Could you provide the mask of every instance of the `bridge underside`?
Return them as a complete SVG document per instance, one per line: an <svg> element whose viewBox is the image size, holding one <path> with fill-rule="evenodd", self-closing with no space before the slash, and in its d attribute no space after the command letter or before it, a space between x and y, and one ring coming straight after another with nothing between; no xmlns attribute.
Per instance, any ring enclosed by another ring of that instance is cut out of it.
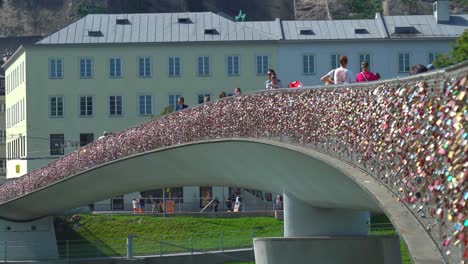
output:
<svg viewBox="0 0 468 264"><path fill-rule="evenodd" d="M219 141L182 145L131 157L110 163L69 178L58 183L0 206L0 215L11 220L29 220L87 204L113 196L136 191L172 186L202 186L206 185L233 186L262 190L277 193L289 192L298 199L314 207L353 209L381 212L379 205L348 176L324 162L302 153L285 148L256 142L217 140Z"/></svg>
<svg viewBox="0 0 468 264"><path fill-rule="evenodd" d="M106 164L84 172L25 196L0 205L0 215L7 219L15 221L25 221L53 214L120 194L156 188L175 186L205 185L234 186L285 194L285 234L287 238L318 236L330 236L334 237L357 236L361 237L367 233L367 212L385 212L406 242L415 263L440 263L441 257L437 248L422 227L386 189L374 179L358 169L337 159L311 149L270 140L254 139L219 139L203 142L180 145L133 156ZM268 255L262 254L262 259Z"/></svg>

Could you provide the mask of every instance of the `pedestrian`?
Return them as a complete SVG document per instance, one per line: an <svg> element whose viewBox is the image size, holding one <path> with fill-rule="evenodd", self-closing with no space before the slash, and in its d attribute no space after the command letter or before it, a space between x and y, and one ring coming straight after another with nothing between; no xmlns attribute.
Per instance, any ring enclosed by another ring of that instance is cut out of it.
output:
<svg viewBox="0 0 468 264"><path fill-rule="evenodd" d="M145 209L145 200L141 194L139 197L139 199L140 213L144 213Z"/></svg>
<svg viewBox="0 0 468 264"><path fill-rule="evenodd" d="M339 61L340 67L334 70L334 84L346 84L354 82L352 77L354 73L345 67L347 67L348 60L347 56L344 55L340 56Z"/></svg>
<svg viewBox="0 0 468 264"><path fill-rule="evenodd" d="M102 136L101 136L97 139L100 140L112 134L106 131L104 131Z"/></svg>
<svg viewBox="0 0 468 264"><path fill-rule="evenodd" d="M178 100L175 111L179 111L184 109L188 107L188 106L184 104L184 97L179 97Z"/></svg>
<svg viewBox="0 0 468 264"><path fill-rule="evenodd" d="M411 75L415 75L421 73L429 71L427 70L429 69L425 66L421 64L416 64L411 67L410 72Z"/></svg>
<svg viewBox="0 0 468 264"><path fill-rule="evenodd" d="M154 214L155 210L158 211L159 211L157 207L158 206L157 201L157 200L154 196L154 194L151 194L150 197L151 197L152 209L151 213Z"/></svg>
<svg viewBox="0 0 468 264"><path fill-rule="evenodd" d="M227 97L226 93L223 91L219 94L219 99Z"/></svg>
<svg viewBox="0 0 468 264"><path fill-rule="evenodd" d="M132 201L133 210L133 214L136 214L138 209L138 202L136 198L135 197Z"/></svg>
<svg viewBox="0 0 468 264"><path fill-rule="evenodd" d="M265 82L265 90L268 86L268 85L271 81L271 76L273 75L277 75L274 69L268 69L267 74L267 78L268 78ZM278 82L281 82L281 80L277 79Z"/></svg>
<svg viewBox="0 0 468 264"><path fill-rule="evenodd" d="M273 90L282 88L281 82L279 80L275 74L273 74L270 76L270 80L267 84L265 88L267 90Z"/></svg>
<svg viewBox="0 0 468 264"><path fill-rule="evenodd" d="M334 84L334 75L335 69L332 69L332 70L323 76L322 76L320 80L325 83L323 84L325 85L330 85Z"/></svg>
<svg viewBox="0 0 468 264"><path fill-rule="evenodd" d="M282 210L282 199L281 195L277 194L275 198L276 210Z"/></svg>
<svg viewBox="0 0 468 264"><path fill-rule="evenodd" d="M236 89L235 87L234 93L235 95L239 95L242 94L241 88L237 87Z"/></svg>
<svg viewBox="0 0 468 264"><path fill-rule="evenodd" d="M240 195L237 195L234 206L234 212L237 212L242 211L242 197L241 199Z"/></svg>
<svg viewBox="0 0 468 264"><path fill-rule="evenodd" d="M362 61L361 64L361 72L356 75L356 82L361 82L374 81L379 79L376 74L373 73L368 70L369 69L369 65L367 61Z"/></svg>
<svg viewBox="0 0 468 264"><path fill-rule="evenodd" d="M229 195L228 198L226 200L225 204L228 212L232 211L232 199Z"/></svg>
<svg viewBox="0 0 468 264"><path fill-rule="evenodd" d="M217 197L215 197L213 201L213 209L216 213L218 211L219 203L219 201Z"/></svg>

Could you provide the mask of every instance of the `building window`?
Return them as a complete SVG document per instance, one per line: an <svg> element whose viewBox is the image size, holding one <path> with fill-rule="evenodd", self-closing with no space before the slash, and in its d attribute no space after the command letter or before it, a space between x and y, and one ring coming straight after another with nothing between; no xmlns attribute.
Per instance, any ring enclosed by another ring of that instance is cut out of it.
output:
<svg viewBox="0 0 468 264"><path fill-rule="evenodd" d="M91 96L81 96L80 99L80 116L92 116L93 114L93 97Z"/></svg>
<svg viewBox="0 0 468 264"><path fill-rule="evenodd" d="M139 57L139 67L138 69L140 78L146 78L151 77L151 57Z"/></svg>
<svg viewBox="0 0 468 264"><path fill-rule="evenodd" d="M359 63L358 68L360 73L361 69L361 62L366 61L368 62L368 69L370 72L371 66L371 61L370 54L364 53L363 54L359 54Z"/></svg>
<svg viewBox="0 0 468 264"><path fill-rule="evenodd" d="M199 57L198 58L198 76L209 76L210 72L209 57L207 56L201 56Z"/></svg>
<svg viewBox="0 0 468 264"><path fill-rule="evenodd" d="M142 115L151 115L153 114L152 101L152 96L150 95L142 95L140 96L139 97L139 114Z"/></svg>
<svg viewBox="0 0 468 264"><path fill-rule="evenodd" d="M399 72L404 73L411 71L410 70L410 62L409 53L399 53Z"/></svg>
<svg viewBox="0 0 468 264"><path fill-rule="evenodd" d="M330 65L331 69L335 69L339 67L339 55L337 54L331 54L330 57Z"/></svg>
<svg viewBox="0 0 468 264"><path fill-rule="evenodd" d="M112 116L122 116L123 114L123 109L122 96L110 96L109 99L109 115Z"/></svg>
<svg viewBox="0 0 468 264"><path fill-rule="evenodd" d="M62 79L63 77L63 59L61 58L50 58L49 61L49 78L52 79Z"/></svg>
<svg viewBox="0 0 468 264"><path fill-rule="evenodd" d="M181 74L181 66L180 61L181 61L180 57L169 57L169 62L168 60L169 66L168 64L169 70L168 68L169 77L179 77Z"/></svg>
<svg viewBox="0 0 468 264"><path fill-rule="evenodd" d="M64 134L50 134L50 155L64 155Z"/></svg>
<svg viewBox="0 0 468 264"><path fill-rule="evenodd" d="M432 52L430 54L429 52L428 64L431 64L440 57L441 54L440 53Z"/></svg>
<svg viewBox="0 0 468 264"><path fill-rule="evenodd" d="M5 174L6 172L6 159L0 159L0 173L1 173Z"/></svg>
<svg viewBox="0 0 468 264"><path fill-rule="evenodd" d="M6 131L4 130L0 130L0 143L3 144L6 142Z"/></svg>
<svg viewBox="0 0 468 264"><path fill-rule="evenodd" d="M269 57L267 56L261 55L263 56L256 56L256 71L257 75L266 75L269 67Z"/></svg>
<svg viewBox="0 0 468 264"><path fill-rule="evenodd" d="M81 58L80 61L80 78L83 79L89 79L93 78L93 62L92 58Z"/></svg>
<svg viewBox="0 0 468 264"><path fill-rule="evenodd" d="M63 117L64 110L63 97L61 96L54 96L49 98L50 102L50 117Z"/></svg>
<svg viewBox="0 0 468 264"><path fill-rule="evenodd" d="M302 60L303 66L303 74L309 75L310 74L314 74L315 72L315 56L313 55L303 55L303 62Z"/></svg>
<svg viewBox="0 0 468 264"><path fill-rule="evenodd" d="M240 71L239 56L228 56L227 59L227 70L228 76L236 76L240 75Z"/></svg>
<svg viewBox="0 0 468 264"><path fill-rule="evenodd" d="M204 103L204 100L205 96L210 96L210 97L212 96L208 93L203 93L205 94L198 94L197 98L198 104L200 104Z"/></svg>
<svg viewBox="0 0 468 264"><path fill-rule="evenodd" d="M122 77L122 71L121 58L110 58L109 61L109 76L112 78L118 78Z"/></svg>
<svg viewBox="0 0 468 264"><path fill-rule="evenodd" d="M93 142L94 140L94 134L92 133L80 133L80 147L84 146Z"/></svg>
<svg viewBox="0 0 468 264"><path fill-rule="evenodd" d="M181 95L179 94L170 94L168 98L168 103L170 108L174 111L175 111L176 105L179 97L181 97Z"/></svg>

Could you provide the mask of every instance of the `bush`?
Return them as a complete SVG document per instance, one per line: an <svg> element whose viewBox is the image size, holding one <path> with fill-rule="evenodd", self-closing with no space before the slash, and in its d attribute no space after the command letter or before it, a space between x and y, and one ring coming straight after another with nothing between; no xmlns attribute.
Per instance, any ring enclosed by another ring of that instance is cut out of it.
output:
<svg viewBox="0 0 468 264"><path fill-rule="evenodd" d="M90 1L81 1L77 6L76 14L80 17L83 17L89 14L94 14L105 13L105 8Z"/></svg>
<svg viewBox="0 0 468 264"><path fill-rule="evenodd" d="M452 45L452 50L449 52L440 56L432 64L438 68L441 68L456 64L464 61L468 60L468 31L465 30L462 34L457 40L455 44Z"/></svg>

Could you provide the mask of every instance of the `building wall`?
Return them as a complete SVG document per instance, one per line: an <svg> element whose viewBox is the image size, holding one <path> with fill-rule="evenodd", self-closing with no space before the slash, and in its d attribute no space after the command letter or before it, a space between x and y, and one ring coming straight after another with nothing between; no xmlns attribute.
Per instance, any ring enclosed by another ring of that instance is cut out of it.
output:
<svg viewBox="0 0 468 264"><path fill-rule="evenodd" d="M4 182L6 179L6 146L5 141L6 137L5 118L5 97L4 95L0 95L0 184ZM4 82L3 78L0 82ZM0 85L0 91L2 88L0 83Z"/></svg>
<svg viewBox="0 0 468 264"><path fill-rule="evenodd" d="M12 178L20 176L28 172L26 160L20 160L19 158L24 157L27 147L27 105L26 94L27 84L29 80L27 75L28 75L26 59L26 53L22 52L12 64L5 71L6 88L5 92L6 96L6 136L7 170L7 178Z"/></svg>
<svg viewBox="0 0 468 264"><path fill-rule="evenodd" d="M382 79L407 76L409 74L399 72L398 63L398 55L401 51L410 53L409 65L420 64L426 65L430 63L429 58L429 53L447 53L452 48L449 44L454 41L448 40L376 40L374 41L358 41L308 42L300 43L284 42L279 44L278 53L278 61L279 61L277 73L279 77L285 85L294 80L300 80L305 86L322 85L320 78L331 70L330 58L331 54L342 54L348 56L348 68L355 74L361 71L360 66L359 54L364 53L370 54L370 71L379 73ZM303 74L303 56L307 54L311 54L315 56L315 70L314 74L307 75Z"/></svg>
<svg viewBox="0 0 468 264"><path fill-rule="evenodd" d="M63 46L36 46L27 48L28 61L27 68L27 97L34 100L27 100L28 118L27 132L25 121L9 129L9 134L27 134L27 161L16 160L8 163L11 170L7 178L20 176L52 161L56 157L50 155L50 134L65 134L65 154L79 147L80 133L93 133L95 141L105 131L118 131L155 118L168 104L168 95L179 94L185 97L185 101L189 106L197 104L197 95L209 93L214 100L220 92L233 93L234 87L241 87L245 91L252 91L262 89L266 76L256 74L256 55L266 55L270 57L270 66L277 64L275 45L264 43L254 45L241 43L217 44L205 44L137 45ZM109 95L123 95L123 117L109 117ZM93 96L94 104L94 115L90 117L79 117L79 96ZM139 78L138 73L138 56L150 56L152 60L152 78ZM79 59L83 57L91 57L93 61L93 79L79 79ZM64 116L59 118L50 117L50 96L64 96ZM153 115L139 115L138 110L138 95L153 95ZM49 79L49 58L63 58L63 79ZM229 55L240 55L240 76L227 76L226 58ZM168 77L168 56L181 56L181 77ZM200 78L197 73L197 56L210 56L210 76ZM122 78L109 78L109 57L119 57L122 61ZM26 86L23 84L8 95L9 105L25 96ZM9 71L27 58L23 55L8 68ZM20 173L16 173L16 165L20 165Z"/></svg>

